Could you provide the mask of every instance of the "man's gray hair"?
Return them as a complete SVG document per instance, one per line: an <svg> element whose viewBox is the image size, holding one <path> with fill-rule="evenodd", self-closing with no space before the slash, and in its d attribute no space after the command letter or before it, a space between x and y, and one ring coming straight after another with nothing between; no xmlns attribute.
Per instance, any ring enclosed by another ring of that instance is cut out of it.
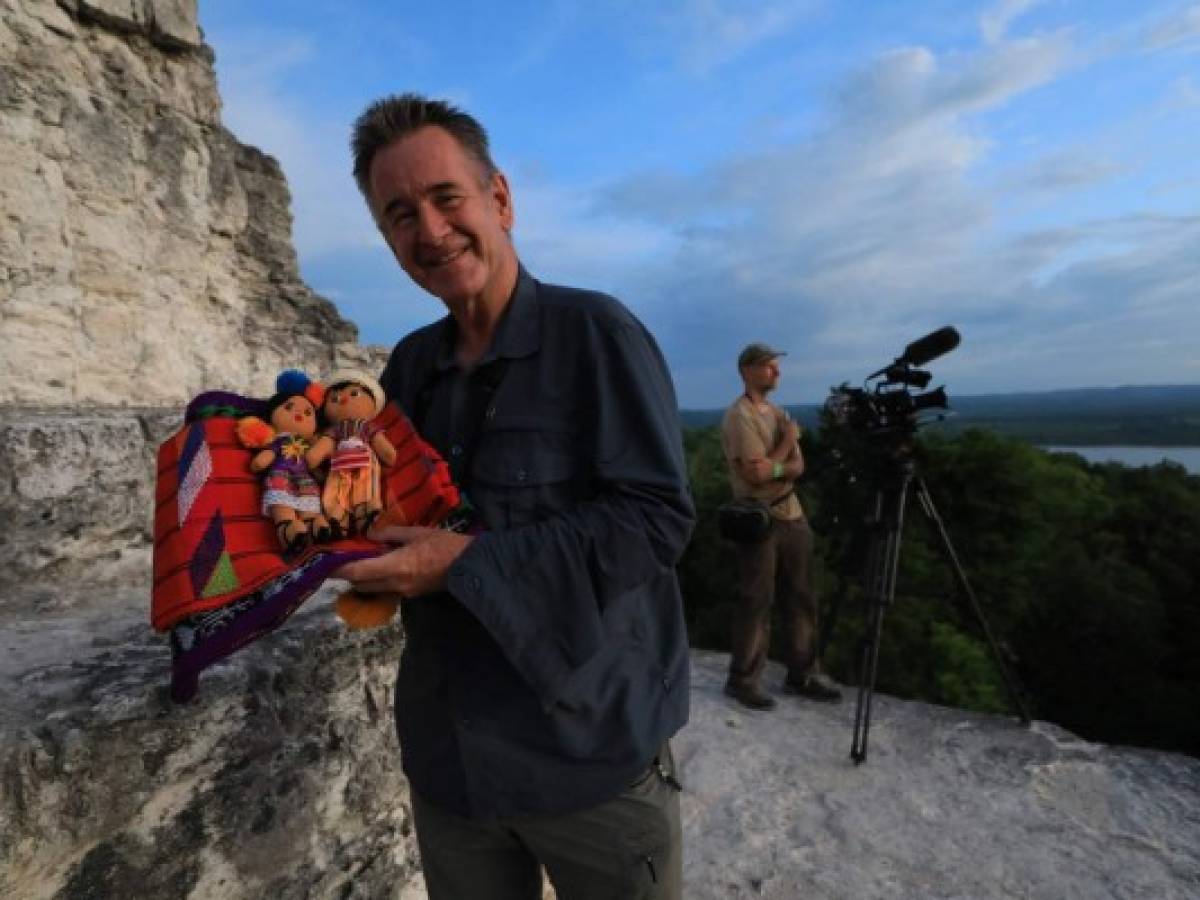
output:
<svg viewBox="0 0 1200 900"><path fill-rule="evenodd" d="M467 154L477 161L482 168L481 183L485 183L498 170L490 155L487 133L481 124L469 114L443 100L432 100L413 93L406 93L383 98L372 103L356 120L351 137L351 149L353 157L353 174L360 191L369 203L369 177L371 164L376 154L395 141L427 126L437 126L447 131Z"/></svg>

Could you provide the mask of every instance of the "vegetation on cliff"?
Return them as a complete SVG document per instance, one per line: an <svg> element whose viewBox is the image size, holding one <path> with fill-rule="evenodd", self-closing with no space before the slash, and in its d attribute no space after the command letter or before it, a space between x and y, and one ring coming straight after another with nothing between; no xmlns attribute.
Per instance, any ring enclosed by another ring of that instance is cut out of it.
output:
<svg viewBox="0 0 1200 900"><path fill-rule="evenodd" d="M1052 454L989 430L973 429L957 434L925 432L918 441L919 466L994 633L1013 656L1037 718L1051 720L1090 739L1200 753L1200 553L1200 478L1171 463L1145 468L1089 464L1073 454ZM954 572L941 556L938 534L911 497L904 529L896 602L885 618L877 689L904 697L992 712L1009 709L1004 686L971 616L959 613ZM837 679L853 683L863 625L860 551L863 508L870 498L868 458L838 464L831 453L834 437L825 429L804 437L809 471L799 490L817 533L815 576L827 630L826 667ZM685 446L699 517L697 532L680 567L693 645L726 650L734 587L732 550L716 535L715 510L729 492L716 428L687 430Z"/></svg>
<svg viewBox="0 0 1200 900"><path fill-rule="evenodd" d="M974 428L984 428L1037 445L1095 446L1200 446L1200 384L1095 388L972 396L952 395L946 418L930 429L955 434ZM702 428L719 423L723 410L718 409L681 411L685 427ZM791 415L807 427L816 428L820 418L821 405L811 404L788 407Z"/></svg>

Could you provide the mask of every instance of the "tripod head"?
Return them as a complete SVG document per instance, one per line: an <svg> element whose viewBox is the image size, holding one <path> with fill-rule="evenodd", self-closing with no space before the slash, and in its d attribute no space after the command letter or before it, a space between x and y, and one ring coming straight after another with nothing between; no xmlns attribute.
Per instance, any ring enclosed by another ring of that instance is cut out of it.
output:
<svg viewBox="0 0 1200 900"><path fill-rule="evenodd" d="M826 492L818 512L823 529L831 543L834 568L847 577L863 568L868 535L866 523L879 514L880 496L892 496L905 489L918 469L916 432L924 422L944 416L949 402L944 387L927 390L932 374L920 367L955 348L960 340L957 330L948 325L908 344L896 359L867 376L862 387L853 389L846 383L832 389L821 413L821 458L826 474L822 481Z"/></svg>
<svg viewBox="0 0 1200 900"><path fill-rule="evenodd" d="M925 390L932 377L931 373L918 367L957 347L960 340L959 332L951 326L945 326L909 344L893 362L868 375L862 388L852 388L846 383L832 389L825 405L827 421L893 451L911 443L909 439L917 428L931 418L941 419L944 415L935 411L948 409L948 399L943 386L923 393L914 393L912 389ZM928 411L934 411L934 417L922 417Z"/></svg>
<svg viewBox="0 0 1200 900"><path fill-rule="evenodd" d="M916 431L927 422L944 418L948 407L948 399L944 386L925 391L932 377L929 371L917 367L955 348L961 338L953 326L945 326L907 345L903 353L890 363L867 376L862 388L852 388L846 383L832 389L822 411L822 440L828 442L829 457L842 473L846 484L879 484L892 481L911 470Z"/></svg>

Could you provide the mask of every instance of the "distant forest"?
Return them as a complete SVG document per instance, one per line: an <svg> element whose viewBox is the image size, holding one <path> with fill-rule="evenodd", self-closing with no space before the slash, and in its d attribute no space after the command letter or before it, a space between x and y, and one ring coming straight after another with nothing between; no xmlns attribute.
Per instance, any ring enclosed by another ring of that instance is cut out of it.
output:
<svg viewBox="0 0 1200 900"><path fill-rule="evenodd" d="M1088 446L1200 446L1200 385L1100 388L1040 392L956 397L951 393L949 407L941 421L932 422L928 428L953 434L979 427L1039 445ZM723 410L684 410L681 414L686 427L697 428L718 424ZM811 430L818 427L821 405L810 404L788 407L793 416Z"/></svg>
<svg viewBox="0 0 1200 900"><path fill-rule="evenodd" d="M989 622L1025 687L1033 714L1094 740L1153 747L1200 755L1200 477L1171 462L1145 468L1088 463L1076 454L1051 454L992 427L960 429L920 428L913 454ZM941 557L941 542L913 497L908 504L896 601L885 617L877 689L893 695L988 712L1009 712L1007 692L972 616L962 614L953 569ZM816 584L822 600L826 667L840 682L854 683L864 621L861 575L866 516L877 478L893 455L892 442L825 423L806 431L802 440L809 468L799 491L816 533ZM730 494L716 426L686 429L685 450L700 521L679 569L693 645L726 651L734 593L732 548L716 534L716 508ZM1021 422L1046 421L1039 440L1065 442L1065 431L1055 430L1044 394L1028 405L1015 398L982 398L964 406ZM1127 397L1133 408L1165 422L1184 413L1182 398L1136 392ZM1063 398L1059 413L1088 433L1090 391ZM1134 443L1129 433L1113 430L1103 439ZM1112 413L1109 395L1095 421Z"/></svg>

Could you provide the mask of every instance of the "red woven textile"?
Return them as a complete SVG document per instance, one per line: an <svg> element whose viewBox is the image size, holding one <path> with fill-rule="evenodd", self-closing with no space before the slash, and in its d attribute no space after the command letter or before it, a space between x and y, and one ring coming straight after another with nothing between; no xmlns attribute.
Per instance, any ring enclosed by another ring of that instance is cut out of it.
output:
<svg viewBox="0 0 1200 900"><path fill-rule="evenodd" d="M296 555L284 558L272 522L261 514L262 481L249 467L253 452L241 446L234 433L238 415L220 415L192 420L158 448L151 621L155 630L166 631L183 618L228 604L283 576L316 554L343 551L383 551L383 546L362 538L315 545ZM374 420L398 451L395 463L381 470L383 498L391 520L418 526L436 526L460 505L462 499L441 456L417 434L407 417L392 403Z"/></svg>

